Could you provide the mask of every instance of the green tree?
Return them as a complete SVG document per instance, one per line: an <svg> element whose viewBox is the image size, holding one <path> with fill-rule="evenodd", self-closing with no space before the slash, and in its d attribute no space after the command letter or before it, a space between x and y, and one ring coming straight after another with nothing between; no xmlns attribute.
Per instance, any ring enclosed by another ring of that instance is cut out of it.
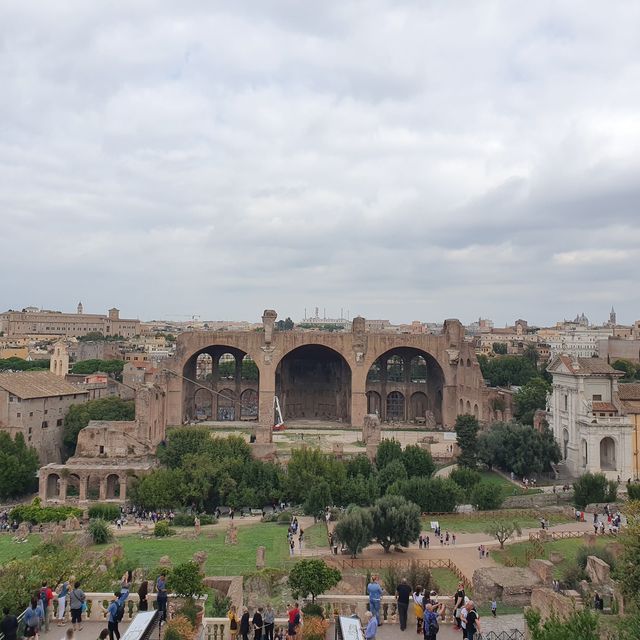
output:
<svg viewBox="0 0 640 640"><path fill-rule="evenodd" d="M206 592L206 587L204 583L204 575L195 561L188 561L178 565L170 571L167 585L170 590L177 595L183 598L201 598Z"/></svg>
<svg viewBox="0 0 640 640"><path fill-rule="evenodd" d="M323 560L315 559L299 560L290 571L288 580L288 584L295 598L305 598L310 594L314 603L315 597L334 587L339 583L342 577L341 573L336 569L327 565Z"/></svg>
<svg viewBox="0 0 640 640"><path fill-rule="evenodd" d="M478 358L483 376L487 381L490 386L494 386L508 387L512 385L521 386L525 384L532 378L539 376L539 372L529 359L517 355L511 356L504 355L491 358L481 357Z"/></svg>
<svg viewBox="0 0 640 640"><path fill-rule="evenodd" d="M121 376L124 364L124 361L120 360L111 360L89 359L91 360L79 361L72 365L71 373L86 375L98 372L112 374L121 380Z"/></svg>
<svg viewBox="0 0 640 640"><path fill-rule="evenodd" d="M619 540L622 544L622 553L618 556L614 572L615 579L619 582L623 595L635 604L636 608L640 607L640 501L631 501L626 506L624 512L628 523L619 536Z"/></svg>
<svg viewBox="0 0 640 640"><path fill-rule="evenodd" d="M408 477L420 476L421 477L430 477L436 469L430 452L417 445L407 445L402 453L402 463L406 470Z"/></svg>
<svg viewBox="0 0 640 640"><path fill-rule="evenodd" d="M329 484L333 501L337 504L341 504L343 488L346 483L346 466L342 461L335 459L332 455L324 453L316 448L306 448L293 451L287 468L287 486L289 498L295 502L304 502L310 490L318 480L323 479Z"/></svg>
<svg viewBox="0 0 640 640"><path fill-rule="evenodd" d="M624 359L618 359L611 365L615 369L624 372L624 376L620 379L622 383L623 382L630 382L635 380L637 374L636 367L631 361Z"/></svg>
<svg viewBox="0 0 640 640"><path fill-rule="evenodd" d="M466 467L470 469L475 469L477 465L477 457L478 453L477 436L479 428L478 420L472 415L466 414L457 416L455 424L455 429L457 436L457 442L461 451L458 457L458 464L462 467Z"/></svg>
<svg viewBox="0 0 640 640"><path fill-rule="evenodd" d="M0 499L15 498L34 491L37 487L37 481L36 474L39 467L39 460L35 449L27 446L21 433L16 434L15 439L5 432L0 432Z"/></svg>
<svg viewBox="0 0 640 640"><path fill-rule="evenodd" d="M607 481L606 477L600 473L585 473L573 483L574 495L574 503L577 508L582 509L591 503L615 502L617 494L617 483L614 481Z"/></svg>
<svg viewBox="0 0 640 640"><path fill-rule="evenodd" d="M324 511L325 507L333 505L333 501L330 486L326 480L320 479L311 487L303 506L304 510L307 515L314 515Z"/></svg>
<svg viewBox="0 0 640 640"><path fill-rule="evenodd" d="M534 344L527 344L523 351L523 357L531 362L533 366L537 368L539 357L539 352Z"/></svg>
<svg viewBox="0 0 640 640"><path fill-rule="evenodd" d="M396 482L388 488L388 495L399 495L419 506L420 512L432 513L453 512L458 504L463 503L463 492L458 485L448 478L426 478L414 477L407 480Z"/></svg>
<svg viewBox="0 0 640 640"><path fill-rule="evenodd" d="M357 507L352 507L337 521L334 532L339 542L343 543L351 553L351 557L355 558L371 541L373 526L373 520L370 510Z"/></svg>
<svg viewBox="0 0 640 640"><path fill-rule="evenodd" d="M499 355L506 355L507 353L507 343L495 342L492 345L492 349L494 354Z"/></svg>
<svg viewBox="0 0 640 640"><path fill-rule="evenodd" d="M378 470L382 470L387 464L394 460L402 461L403 454L401 445L396 439L382 439L378 448L376 456L376 466Z"/></svg>
<svg viewBox="0 0 640 640"><path fill-rule="evenodd" d="M50 359L29 361L15 357L5 359L0 359L0 371L19 371L42 370L49 370L50 366Z"/></svg>
<svg viewBox="0 0 640 640"><path fill-rule="evenodd" d="M115 396L85 402L84 404L73 405L69 410L64 420L63 437L63 442L69 454L73 456L77 443L78 433L92 420L129 421L135 419L135 406L133 401L126 401Z"/></svg>
<svg viewBox="0 0 640 640"><path fill-rule="evenodd" d="M515 417L524 424L533 425L533 419L536 410L541 409L545 409L547 396L551 389L551 385L542 378L537 377L532 379L523 386L514 394L515 410Z"/></svg>
<svg viewBox="0 0 640 640"><path fill-rule="evenodd" d="M359 475L367 477L375 472L375 467L366 455L361 453L347 461L346 470L347 468L347 476L351 478L355 477Z"/></svg>
<svg viewBox="0 0 640 640"><path fill-rule="evenodd" d="M389 487L393 484L398 481L406 480L408 477L406 469L400 460L394 460L390 462L378 473L377 478L380 495L384 495Z"/></svg>
<svg viewBox="0 0 640 640"><path fill-rule="evenodd" d="M498 509L501 505L503 501L501 488L495 483L485 481L481 481L472 488L471 495L471 504L478 510L485 511Z"/></svg>
<svg viewBox="0 0 640 640"><path fill-rule="evenodd" d="M358 475L349 479L343 489L342 502L343 505L349 505L370 506L379 496L379 488L377 482L377 477L373 475L367 477L362 475Z"/></svg>
<svg viewBox="0 0 640 640"><path fill-rule="evenodd" d="M169 509L174 508L182 504L182 489L183 475L180 470L166 469L158 469L134 483L130 493L132 502L146 509Z"/></svg>
<svg viewBox="0 0 640 640"><path fill-rule="evenodd" d="M406 546L417 539L421 528L419 507L414 503L407 501L404 497L397 495L388 495L378 499L371 509L371 513L373 521L372 538L381 545L387 554L392 546Z"/></svg>
<svg viewBox="0 0 640 640"><path fill-rule="evenodd" d="M501 550L504 548L504 543L515 534L522 535L522 532L519 524L516 520L511 522L505 521L495 521L485 528L484 533L493 537L499 542Z"/></svg>
<svg viewBox="0 0 640 640"><path fill-rule="evenodd" d="M513 472L517 475L524 476L549 470L552 463L558 462L560 458L560 450L548 426L538 431L527 425L523 425L513 422L506 423L499 422L491 425L490 429L480 434L478 438L477 448L479 461L487 465L490 469L494 467Z"/></svg>
<svg viewBox="0 0 640 640"><path fill-rule="evenodd" d="M466 499L470 499L472 488L481 481L481 476L479 472L465 467L455 467L449 474L449 479L456 483L464 492Z"/></svg>
<svg viewBox="0 0 640 640"><path fill-rule="evenodd" d="M562 620L554 614L543 623L540 613L535 609L530 609L525 612L525 617L530 633L531 640L586 640L599 640L601 636L599 630L599 618L595 613L587 609L573 612L566 620Z"/></svg>

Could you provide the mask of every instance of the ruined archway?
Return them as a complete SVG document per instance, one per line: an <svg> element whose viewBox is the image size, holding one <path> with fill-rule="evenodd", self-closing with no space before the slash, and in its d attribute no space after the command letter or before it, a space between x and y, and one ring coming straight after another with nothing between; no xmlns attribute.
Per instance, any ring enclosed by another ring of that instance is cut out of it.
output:
<svg viewBox="0 0 640 640"><path fill-rule="evenodd" d="M106 499L118 499L120 496L120 477L116 474L109 474L106 478Z"/></svg>
<svg viewBox="0 0 640 640"><path fill-rule="evenodd" d="M382 421L423 423L443 425L442 407L443 403L444 373L437 359L427 352L414 347L399 347L387 351L375 360L367 375L366 390L369 408L372 391L381 398L380 417Z"/></svg>
<svg viewBox="0 0 640 640"><path fill-rule="evenodd" d="M60 477L57 473L52 473L47 476L46 489L46 499L57 499L60 495Z"/></svg>
<svg viewBox="0 0 640 640"><path fill-rule="evenodd" d="M333 349L320 345L305 345L294 349L285 355L278 364L276 371L276 394L279 399L285 420L301 419L306 420L335 421L349 423L351 418L351 369L343 356Z"/></svg>
<svg viewBox="0 0 640 640"><path fill-rule="evenodd" d="M195 420L206 421L256 420L258 416L259 370L256 362L241 349L224 345L212 345L203 348L191 355L186 361L183 367L183 422L189 422ZM243 398L248 400L247 407L243 407Z"/></svg>

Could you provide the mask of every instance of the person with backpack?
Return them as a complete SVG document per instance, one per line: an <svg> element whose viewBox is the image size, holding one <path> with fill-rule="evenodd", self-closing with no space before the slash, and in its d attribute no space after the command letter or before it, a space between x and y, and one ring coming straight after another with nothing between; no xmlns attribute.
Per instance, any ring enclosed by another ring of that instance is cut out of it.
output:
<svg viewBox="0 0 640 640"><path fill-rule="evenodd" d="M433 605L430 601L425 605L423 624L424 640L437 640L437 635L439 631L439 624L438 619L440 615L438 607Z"/></svg>
<svg viewBox="0 0 640 640"><path fill-rule="evenodd" d="M49 614L51 610L50 605L53 598L53 593L51 589L48 585L47 581L43 581L42 586L39 593L39 597L40 601L43 611L43 616L44 628L45 632L49 632Z"/></svg>
<svg viewBox="0 0 640 640"><path fill-rule="evenodd" d="M74 631L78 631L82 630L82 612L86 607L84 592L80 588L80 581L75 581L73 590L70 593L70 603L71 619Z"/></svg>
<svg viewBox="0 0 640 640"><path fill-rule="evenodd" d="M167 606L168 596L166 580L166 574L162 573L157 579L156 583L157 599L157 608L160 613L160 621L165 622L167 618Z"/></svg>
<svg viewBox="0 0 640 640"><path fill-rule="evenodd" d="M120 634L118 626L120 615L119 617L120 608L124 609L124 604L120 603L121 594L119 591L114 593L114 597L107 608L107 619L109 636L109 640L114 640L114 634L116 639L116 640L120 640Z"/></svg>
<svg viewBox="0 0 640 640"><path fill-rule="evenodd" d="M24 634L26 638L34 638L38 640L40 629L44 614L42 607L37 598L35 596L31 598L30 606L24 611L25 632Z"/></svg>
<svg viewBox="0 0 640 640"><path fill-rule="evenodd" d="M238 622L236 606L232 604L227 614L227 618L229 619L229 627L231 640L236 640L238 633L239 626Z"/></svg>
<svg viewBox="0 0 640 640"><path fill-rule="evenodd" d="M478 613L472 600L469 600L466 605L467 614L466 617L466 635L464 635L465 640L474 640L476 632L481 634L480 622Z"/></svg>

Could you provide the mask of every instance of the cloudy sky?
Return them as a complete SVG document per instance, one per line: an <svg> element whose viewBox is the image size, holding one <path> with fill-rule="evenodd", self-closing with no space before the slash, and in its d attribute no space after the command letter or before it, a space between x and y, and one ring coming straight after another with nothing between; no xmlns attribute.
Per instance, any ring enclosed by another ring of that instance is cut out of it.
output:
<svg viewBox="0 0 640 640"><path fill-rule="evenodd" d="M127 317L183 319L179 315L256 320L267 307L297 319L316 305L332 316L344 311L395 321L492 318L500 325L521 316L541 325L584 311L595 321L603 321L613 303L622 322L640 318L640 2L490 2L350 0L156 1L113 2L0 0L0 306L6 309L34 305L71 311L81 299L87 311L99 313L116 304Z"/></svg>

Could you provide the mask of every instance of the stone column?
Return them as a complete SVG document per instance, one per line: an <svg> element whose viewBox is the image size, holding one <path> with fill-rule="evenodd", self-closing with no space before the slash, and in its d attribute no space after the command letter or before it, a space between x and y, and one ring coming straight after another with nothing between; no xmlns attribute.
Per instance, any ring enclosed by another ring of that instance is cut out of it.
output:
<svg viewBox="0 0 640 640"><path fill-rule="evenodd" d="M367 413L366 381L367 373L364 366L356 364L352 368L351 385L351 425L355 427L363 427L364 423L364 418Z"/></svg>
<svg viewBox="0 0 640 640"><path fill-rule="evenodd" d="M216 392L220 390L218 385L219 377L219 358L212 356L212 373L211 388ZM212 393L212 420L217 420L218 416L218 397L217 393Z"/></svg>
<svg viewBox="0 0 640 640"><path fill-rule="evenodd" d="M62 476L60 477L59 486L59 500L62 502L66 501L68 482L67 478Z"/></svg>
<svg viewBox="0 0 640 640"><path fill-rule="evenodd" d="M42 472L41 472L39 479L39 497L42 504L46 504L47 500L48 475Z"/></svg>
<svg viewBox="0 0 640 640"><path fill-rule="evenodd" d="M235 388L234 417L235 420L240 420L241 416L241 402L240 398L242 389L242 366L243 356L238 353L235 357Z"/></svg>
<svg viewBox="0 0 640 640"><path fill-rule="evenodd" d="M191 420L195 419L195 393L197 388L194 382L190 381L196 381L197 369L195 357L185 366L184 375L183 384L183 401L184 405L183 410L183 420L186 419Z"/></svg>
<svg viewBox="0 0 640 640"><path fill-rule="evenodd" d="M107 482L106 478L100 478L99 483L99 499L100 501L104 501L106 500L107 492Z"/></svg>
<svg viewBox="0 0 640 640"><path fill-rule="evenodd" d="M258 416L258 421L256 429L256 440L260 443L271 443L274 414L273 406L275 393L275 373L276 367L274 362L271 361L260 363L259 368Z"/></svg>
<svg viewBox="0 0 640 640"><path fill-rule="evenodd" d="M87 492L88 480L89 480L88 476L79 476L79 502L86 502L87 498Z"/></svg>
<svg viewBox="0 0 640 640"><path fill-rule="evenodd" d="M457 396L457 389L455 385L445 385L443 388L442 415L443 427L446 429L453 429L456 420L457 412L456 406Z"/></svg>
<svg viewBox="0 0 640 640"><path fill-rule="evenodd" d="M126 476L124 477L120 477L119 481L120 491L120 495L119 497L122 502L126 501L127 487L127 478Z"/></svg>
<svg viewBox="0 0 640 640"><path fill-rule="evenodd" d="M381 397L380 402L380 421L383 422L386 420L386 412L387 382L387 377L388 359L387 358L380 360L380 393Z"/></svg>

